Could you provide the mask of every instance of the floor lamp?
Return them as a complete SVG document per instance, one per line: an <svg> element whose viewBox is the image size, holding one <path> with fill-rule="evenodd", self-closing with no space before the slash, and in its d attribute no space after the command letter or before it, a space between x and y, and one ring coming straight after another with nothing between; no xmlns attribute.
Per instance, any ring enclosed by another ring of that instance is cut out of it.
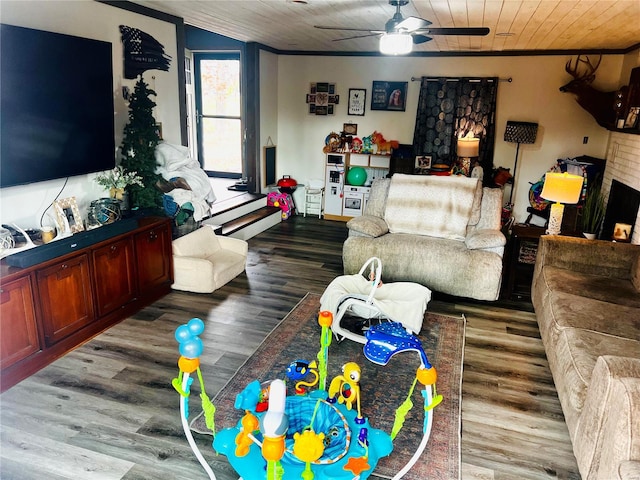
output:
<svg viewBox="0 0 640 480"><path fill-rule="evenodd" d="M538 125L537 123L514 121L508 121L505 131L504 137L504 141L517 144L513 173L513 184L508 203L512 205L513 194L517 184L517 167L520 144L531 144L535 143L537 133Z"/></svg>

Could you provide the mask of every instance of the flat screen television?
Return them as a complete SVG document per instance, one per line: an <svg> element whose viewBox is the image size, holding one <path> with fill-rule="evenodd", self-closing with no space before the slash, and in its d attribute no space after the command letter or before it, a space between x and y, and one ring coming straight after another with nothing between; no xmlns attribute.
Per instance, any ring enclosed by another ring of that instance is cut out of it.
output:
<svg viewBox="0 0 640 480"><path fill-rule="evenodd" d="M0 27L0 187L6 187L80 175L110 169L115 166L115 152L112 47L112 43L3 24Z"/></svg>

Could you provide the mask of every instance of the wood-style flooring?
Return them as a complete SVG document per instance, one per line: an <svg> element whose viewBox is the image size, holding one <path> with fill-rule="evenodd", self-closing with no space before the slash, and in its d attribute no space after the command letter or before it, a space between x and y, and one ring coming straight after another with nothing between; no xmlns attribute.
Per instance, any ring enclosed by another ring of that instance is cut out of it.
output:
<svg viewBox="0 0 640 480"><path fill-rule="evenodd" d="M176 327L194 317L205 319L205 352L201 358L207 392L212 398L265 337L307 292L322 293L331 280L341 274L341 247L347 233L344 224L307 217L294 217L249 240L248 271L211 295L174 292L93 339L0 396L0 476L3 480L114 479L207 479L189 447L180 426L178 396L169 383L177 374L178 349L173 334ZM462 479L580 479L570 441L530 303L476 302L437 296L429 305L430 311L447 314L465 314L467 319L462 408ZM222 455L217 457L211 449L211 437L196 435L196 441L220 480L237 479ZM194 410L201 410L197 397L190 402Z"/></svg>

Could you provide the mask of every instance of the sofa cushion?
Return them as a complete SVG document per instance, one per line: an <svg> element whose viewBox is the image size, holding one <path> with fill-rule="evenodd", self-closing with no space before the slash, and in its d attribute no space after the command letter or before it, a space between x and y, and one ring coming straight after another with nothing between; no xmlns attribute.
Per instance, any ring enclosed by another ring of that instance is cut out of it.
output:
<svg viewBox="0 0 640 480"><path fill-rule="evenodd" d="M391 233L407 233L463 241L466 236L467 226L470 220L478 183L478 179L458 176L428 176L396 174L391 179L384 217Z"/></svg>
<svg viewBox="0 0 640 480"><path fill-rule="evenodd" d="M383 266L383 281L388 282L408 281L421 284L432 290L463 297L493 301L498 298L502 273L502 259L498 254L483 250L469 250L464 242L420 235L400 234L388 234L373 238L358 236L350 236L345 242L343 248L343 263L345 275L358 272L361 267L370 257L375 256L381 259Z"/></svg>
<svg viewBox="0 0 640 480"><path fill-rule="evenodd" d="M640 296L630 280L576 272L576 271L550 266L548 265L544 267L544 277L549 289L560 292L564 292L617 304L636 308L640 308Z"/></svg>
<svg viewBox="0 0 640 480"><path fill-rule="evenodd" d="M549 303L555 328L578 328L621 338L627 338L640 342L640 313L637 308L621 305L613 304L603 301L557 291L552 291L549 295ZM640 359L640 349L636 354Z"/></svg>

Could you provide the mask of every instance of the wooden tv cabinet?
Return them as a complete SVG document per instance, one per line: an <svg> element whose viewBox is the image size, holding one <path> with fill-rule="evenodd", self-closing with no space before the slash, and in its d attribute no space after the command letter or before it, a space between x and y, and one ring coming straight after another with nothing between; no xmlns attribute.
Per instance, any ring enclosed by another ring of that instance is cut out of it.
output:
<svg viewBox="0 0 640 480"><path fill-rule="evenodd" d="M26 268L10 267L3 259L0 264L0 391L4 391L96 335L170 292L173 281L173 270L171 245L172 235L170 218L139 218L135 229L58 257Z"/></svg>

